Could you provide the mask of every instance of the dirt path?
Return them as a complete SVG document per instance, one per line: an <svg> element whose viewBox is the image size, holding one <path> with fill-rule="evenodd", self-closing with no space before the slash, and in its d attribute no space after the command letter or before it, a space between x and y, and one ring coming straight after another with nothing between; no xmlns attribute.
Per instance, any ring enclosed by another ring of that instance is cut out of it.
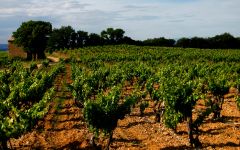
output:
<svg viewBox="0 0 240 150"><path fill-rule="evenodd" d="M10 139L14 149L21 149L25 150L32 149L63 149L67 150L74 149L90 149L88 140L90 135L84 122L81 109L75 106L71 93L64 88L64 82L71 83L71 79L70 77L71 73L70 66L66 64L66 73L58 74L55 84L57 91L55 100L52 102L50 111L43 120L39 122L38 126L32 131L22 136L18 139ZM140 117L138 109L134 109L132 113L124 119L119 121L113 136L114 140L110 148L113 150L117 149L122 150L128 149L133 150L146 149L155 150L164 149L162 150L191 149L188 145L186 123L182 123L178 125L176 133L159 123L155 123L152 105L145 111L144 117ZM223 106L224 110L222 112L223 118L223 122L213 122L208 120L199 128L202 132L199 138L203 145L203 149L211 150L214 149L221 149L240 150L240 111L238 110L234 99L227 99Z"/></svg>
<svg viewBox="0 0 240 150"><path fill-rule="evenodd" d="M31 132L24 135L18 139L11 139L11 143L14 149L65 149L80 148L81 145L86 138L85 138L88 134L85 123L84 124L82 114L81 112L82 110L75 106L73 99L71 97L71 93L64 88L64 82L69 83L71 82L70 77L71 72L70 71L70 66L66 64L66 74L62 73L57 76L54 86L56 87L56 96L54 100L51 104L51 107L49 112L43 120L39 122L37 127Z"/></svg>
<svg viewBox="0 0 240 150"><path fill-rule="evenodd" d="M59 58L51 56L47 56L47 59L55 63L59 62L61 60Z"/></svg>

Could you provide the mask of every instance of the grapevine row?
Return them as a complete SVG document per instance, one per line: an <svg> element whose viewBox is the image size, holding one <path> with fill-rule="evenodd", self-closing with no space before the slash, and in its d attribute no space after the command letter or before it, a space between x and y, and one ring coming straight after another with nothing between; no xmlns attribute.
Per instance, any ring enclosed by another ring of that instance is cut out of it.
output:
<svg viewBox="0 0 240 150"><path fill-rule="evenodd" d="M238 68L237 68L231 64L226 65L214 64L209 65L204 63L192 64L183 64L175 63L157 67L159 68L154 68L143 63L115 64L110 67L104 64L99 68L81 65L74 63L72 69L72 74L73 82L71 86L73 92L73 96L80 102L83 109L85 119L91 131L96 132L102 131L107 132L111 139L112 134L117 125L117 121L126 115L129 114L131 109L140 103L140 111L143 112L148 105L146 99L147 93L154 100L156 105L155 111L157 116L162 119L166 126L171 128L176 129L177 124L186 120L188 128L189 142L192 146L199 147L201 143L198 138L200 132L198 128L210 114L214 114L212 119L219 119L221 116L222 105L224 101L224 95L228 93L230 87L239 88L239 79ZM205 109L197 114L197 118L193 120L193 111L196 105L199 100L204 100L205 105ZM137 98L130 103L127 95L122 92L126 86L132 86L134 89L131 96ZM118 117L119 110L117 109L123 107L125 108L122 114ZM130 105L127 106L123 105L126 103ZM238 98L237 99L236 103L239 103Z"/></svg>
<svg viewBox="0 0 240 150"><path fill-rule="evenodd" d="M0 89L1 93L0 98L0 144L2 149L8 149L7 143L10 138L14 138L18 137L24 133L32 128L36 124L39 119L43 118L49 109L50 100L53 98L55 91L53 84L55 78L58 73L62 72L64 68L62 64L49 68L36 69L24 68L18 61L18 67L16 67L16 64L13 64L11 68L0 72L0 83L3 85Z"/></svg>

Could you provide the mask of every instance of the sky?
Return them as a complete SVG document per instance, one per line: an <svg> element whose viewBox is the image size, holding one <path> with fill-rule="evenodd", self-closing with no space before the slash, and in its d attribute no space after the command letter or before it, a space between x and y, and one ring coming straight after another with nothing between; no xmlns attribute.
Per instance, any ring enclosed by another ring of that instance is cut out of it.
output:
<svg viewBox="0 0 240 150"><path fill-rule="evenodd" d="M109 27L117 28L121 28L126 32L125 35L137 40L142 40L157 37L163 37L177 39L183 37L192 37L196 36L203 37L210 37L227 32L236 37L240 37L240 0L0 0L0 43L6 43L11 34L24 22L31 20L38 20L47 21L52 23L53 28L57 28L70 25L76 30L83 30L92 33L99 33L103 30Z"/></svg>

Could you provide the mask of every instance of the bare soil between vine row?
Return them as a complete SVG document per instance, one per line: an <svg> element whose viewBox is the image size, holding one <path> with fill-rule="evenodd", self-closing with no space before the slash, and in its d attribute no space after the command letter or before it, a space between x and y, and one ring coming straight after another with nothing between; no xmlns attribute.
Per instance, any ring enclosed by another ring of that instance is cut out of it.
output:
<svg viewBox="0 0 240 150"><path fill-rule="evenodd" d="M14 149L26 150L33 149L63 149L67 150L74 149L93 149L89 143L89 139L92 134L88 131L86 123L84 121L82 114L82 109L77 107L72 99L71 94L61 85L65 82L70 83L70 66L67 65L66 75L64 74L59 75L56 80L55 85L57 91L55 100L51 104L51 108L49 112L43 120L39 121L38 125L30 132L23 135L17 139L11 139L9 145ZM139 109L135 108L130 115L127 116L118 122L118 126L115 130L113 136L113 142L110 147L110 149L115 150L115 149L122 150L128 149L133 150L146 149L153 150L192 149L188 143L188 139L186 121L178 125L176 133L170 129L166 128L162 123L156 123L152 103L150 105L145 111L144 115L140 116ZM222 122L213 122L209 117L206 121L200 128L201 132L199 137L200 141L203 145L202 149L212 150L211 149L223 150L227 149L232 150L240 150L240 112L237 108L235 100L231 98L226 98L223 106L222 115ZM201 102L196 107L195 111L202 108Z"/></svg>

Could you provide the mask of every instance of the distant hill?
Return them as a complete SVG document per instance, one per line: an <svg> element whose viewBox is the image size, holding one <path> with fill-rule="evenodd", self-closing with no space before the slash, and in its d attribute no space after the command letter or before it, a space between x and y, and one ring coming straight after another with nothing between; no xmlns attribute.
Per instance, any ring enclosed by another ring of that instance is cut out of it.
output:
<svg viewBox="0 0 240 150"><path fill-rule="evenodd" d="M8 50L8 44L0 44L0 51L4 51Z"/></svg>

